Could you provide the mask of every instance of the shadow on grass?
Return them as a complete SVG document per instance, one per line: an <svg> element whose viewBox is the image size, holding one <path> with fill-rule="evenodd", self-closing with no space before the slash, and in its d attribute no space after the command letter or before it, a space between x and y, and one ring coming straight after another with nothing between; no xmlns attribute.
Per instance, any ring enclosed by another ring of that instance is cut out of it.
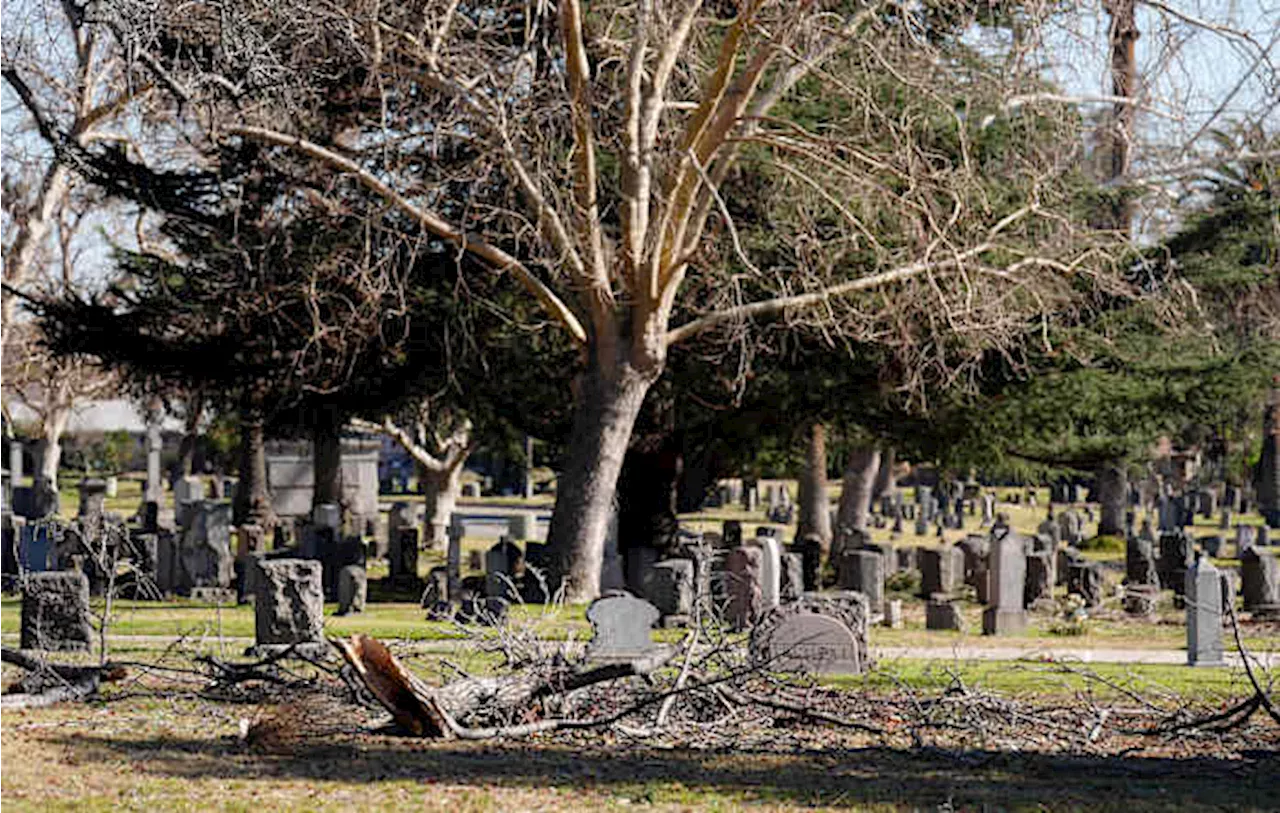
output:
<svg viewBox="0 0 1280 813"><path fill-rule="evenodd" d="M917 808L1076 809L1081 808L1124 811L1210 808L1238 810L1280 810L1280 751L1252 751L1247 759L1190 758L1184 759L1042 754L979 750L905 749L878 747L795 752L671 750L622 745L578 747L546 743L443 743L378 736L295 742L264 755L228 741L170 737L138 739L91 735L58 735L47 740L68 750L73 762L125 759L153 778L236 780L302 780L361 784L398 781L447 783L476 787L554 787L638 796L653 801L768 800L809 805L850 806L885 804Z"/></svg>

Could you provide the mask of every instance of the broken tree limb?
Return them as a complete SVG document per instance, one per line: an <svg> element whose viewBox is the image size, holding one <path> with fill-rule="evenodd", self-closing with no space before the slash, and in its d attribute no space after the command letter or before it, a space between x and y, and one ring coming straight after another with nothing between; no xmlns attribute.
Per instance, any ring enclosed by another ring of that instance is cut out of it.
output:
<svg viewBox="0 0 1280 813"><path fill-rule="evenodd" d="M0 660L27 670L28 674L12 686L10 691L0 698L0 709L14 710L46 707L57 703L84 699L94 695L102 682L120 680L126 676L126 669L112 662L95 666L57 664L9 647L2 647L0 651Z"/></svg>
<svg viewBox="0 0 1280 813"><path fill-rule="evenodd" d="M581 721L548 719L521 725L471 728L457 722L474 714L513 718L539 706L542 699L567 694L586 687L639 674L636 664L630 662L606 664L583 671L570 663L557 664L541 671L491 677L469 677L438 687L432 687L408 671L384 644L369 636L356 634L349 639L329 639L369 691L392 715L398 725L414 736L449 739L483 739L502 736L523 736L539 732L582 725Z"/></svg>

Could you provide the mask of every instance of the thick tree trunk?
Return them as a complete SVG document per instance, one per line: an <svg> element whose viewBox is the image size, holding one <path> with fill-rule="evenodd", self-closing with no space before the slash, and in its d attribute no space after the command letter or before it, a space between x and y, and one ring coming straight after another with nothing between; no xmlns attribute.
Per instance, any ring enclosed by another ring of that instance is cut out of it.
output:
<svg viewBox="0 0 1280 813"><path fill-rule="evenodd" d="M448 543L448 527L460 493L462 474L467 455L464 453L459 455L456 461L446 461L446 465L438 470L420 466L419 473L421 488L425 500L424 537L432 549L444 550Z"/></svg>
<svg viewBox="0 0 1280 813"><path fill-rule="evenodd" d="M261 414L252 414L242 419L239 470L239 479L233 502L234 523L238 525L256 524L269 531L275 526L276 520L269 493L266 470L264 422Z"/></svg>
<svg viewBox="0 0 1280 813"><path fill-rule="evenodd" d="M61 438L64 433L71 414L70 409L60 408L52 408L42 422L42 434L40 463L34 480L39 494L47 491L58 492L58 479L62 449Z"/></svg>
<svg viewBox="0 0 1280 813"><path fill-rule="evenodd" d="M659 362L651 375L644 374L625 361L616 362L613 370L604 371L594 359L582 377L583 385L565 462L557 482L557 495L548 536L548 550L553 585L563 581L567 601L575 602L589 601L598 595L605 544L609 528L618 479L634 425L647 391L661 369Z"/></svg>
<svg viewBox="0 0 1280 813"><path fill-rule="evenodd" d="M1128 487L1127 472L1123 461L1113 460L1101 464L1096 471L1096 484L1097 498L1100 505L1100 519L1098 529L1099 535L1108 535L1119 536L1125 533L1125 516L1127 508Z"/></svg>
<svg viewBox="0 0 1280 813"><path fill-rule="evenodd" d="M829 550L832 539L832 533L826 474L827 462L825 426L819 422L813 422L808 433L805 465L799 481L798 509L799 513L797 535L802 538L810 534L815 534L821 539L824 552Z"/></svg>
<svg viewBox="0 0 1280 813"><path fill-rule="evenodd" d="M1272 390L1268 405L1264 413L1262 450L1258 465L1256 484L1256 491L1260 510L1270 527L1280 529L1280 386Z"/></svg>
<svg viewBox="0 0 1280 813"><path fill-rule="evenodd" d="M855 448L850 453L843 478L842 493L839 505L832 555L838 557L845 544L850 531L867 531L874 487L881 467L881 452L874 448Z"/></svg>
<svg viewBox="0 0 1280 813"><path fill-rule="evenodd" d="M341 460L341 425L332 411L324 410L318 414L312 433L313 445L313 498L312 507L328 504L341 505L342 499L340 478Z"/></svg>

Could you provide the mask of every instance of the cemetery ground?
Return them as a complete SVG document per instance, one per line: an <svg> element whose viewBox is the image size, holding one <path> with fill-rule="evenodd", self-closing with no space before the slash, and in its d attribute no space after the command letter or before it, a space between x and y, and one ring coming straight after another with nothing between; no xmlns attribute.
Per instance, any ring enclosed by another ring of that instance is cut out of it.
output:
<svg viewBox="0 0 1280 813"><path fill-rule="evenodd" d="M355 703L349 685L304 662L291 662L285 681L209 682L209 663L240 661L255 632L252 607L181 600L114 603L109 659L127 665L124 679L104 684L98 699L3 714L3 798L14 809L344 809L402 807L455 810L704 809L1099 809L1103 810L1280 809L1280 728L1261 712L1242 725L1202 722L1254 694L1243 668L1186 668L1184 612L1162 602L1154 620L1129 619L1113 594L1084 623L1067 624L1055 613L1033 615L1025 633L982 637L979 605L972 595L960 602L963 632L926 630L923 605L910 582L890 582L887 597L904 599L903 628L870 627L869 644L877 665L868 674L818 678L755 674L741 691L788 700L790 708L749 704L677 711L663 731L640 731L654 708L614 726L478 741L416 739L387 732L385 712ZM325 635L338 638L360 633L384 640L412 671L432 685L500 669L499 632L428 620L416 602L379 593L385 564L370 563L370 602L363 613L338 616L325 604ZM571 646L592 637L583 607L515 606L508 625L541 641ZM1266 666L1256 674L1265 684L1280 674L1280 623L1251 622L1243 627L1242 644ZM684 525L712 531L726 518L764 525L762 515L730 510L680 517ZM0 635L7 647L16 645L20 601L7 597L0 602ZM1033 530L1045 510L1008 506L1015 530ZM1086 555L1123 574L1123 551L1091 551ZM654 640L676 646L692 634L687 629L654 630ZM97 651L49 656L59 662L97 663ZM899 544L939 545L934 533L916 538L909 528ZM677 663L650 677L665 686L679 679ZM605 713L619 698L603 690L591 699ZM138 504L126 481L118 498L122 512ZM493 540L466 538L463 552L486 550ZM423 574L443 560L433 553L419 562ZM5 664L6 685L21 673Z"/></svg>

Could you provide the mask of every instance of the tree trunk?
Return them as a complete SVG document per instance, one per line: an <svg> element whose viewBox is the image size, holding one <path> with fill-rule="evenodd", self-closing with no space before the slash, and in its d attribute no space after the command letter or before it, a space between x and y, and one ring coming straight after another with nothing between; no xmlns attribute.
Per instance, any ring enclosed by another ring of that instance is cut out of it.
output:
<svg viewBox="0 0 1280 813"><path fill-rule="evenodd" d="M424 537L432 549L444 550L448 543L448 529L460 492L462 475L467 454L459 454L456 461L446 460L446 465L439 470L432 469L424 466L419 466L419 473L421 488L425 501Z"/></svg>
<svg viewBox="0 0 1280 813"><path fill-rule="evenodd" d="M825 425L815 421L811 426L807 441L805 464L799 483L798 508L799 515L797 533L800 538L815 533L821 540L824 553L828 551L832 540L832 533L826 475L827 462Z"/></svg>
<svg viewBox="0 0 1280 813"><path fill-rule="evenodd" d="M1096 472L1096 484L1097 498L1100 505L1100 519L1098 529L1099 535L1122 536L1125 532L1125 516L1127 508L1128 485L1126 468L1123 461L1111 460L1100 465Z"/></svg>
<svg viewBox="0 0 1280 813"><path fill-rule="evenodd" d="M233 502L234 521L236 525L256 524L267 530L274 528L276 520L269 493L266 472L264 422L261 414L251 413L241 421L241 444L239 466L239 479Z"/></svg>
<svg viewBox="0 0 1280 813"><path fill-rule="evenodd" d="M58 479L61 455L61 439L71 415L69 408L51 408L42 423L42 438L40 464L34 481L37 487L37 494L47 491L58 492Z"/></svg>
<svg viewBox="0 0 1280 813"><path fill-rule="evenodd" d="M593 358L582 378L583 385L564 465L557 482L557 495L548 535L548 552L552 584L563 584L569 602L587 602L598 595L605 544L609 528L618 479L634 425L647 391L661 369L659 362L651 375L643 373L626 361L617 361L611 371L602 370L599 361Z"/></svg>
<svg viewBox="0 0 1280 813"><path fill-rule="evenodd" d="M850 453L844 474L832 555L838 557L845 544L850 531L867 531L874 487L881 467L881 452L874 448L855 448Z"/></svg>
<svg viewBox="0 0 1280 813"><path fill-rule="evenodd" d="M332 410L320 410L313 428L313 498L312 507L328 504L341 505L342 499L340 478L341 460L341 426Z"/></svg>
<svg viewBox="0 0 1280 813"><path fill-rule="evenodd" d="M1257 469L1256 487L1259 509L1270 528L1280 528L1280 386L1272 390L1268 404L1264 413L1262 449Z"/></svg>
<svg viewBox="0 0 1280 813"><path fill-rule="evenodd" d="M896 481L894 473L896 466L896 450L891 447L884 450L880 455L879 469L876 475L871 497L873 501L879 499L886 494L893 493L896 487Z"/></svg>

